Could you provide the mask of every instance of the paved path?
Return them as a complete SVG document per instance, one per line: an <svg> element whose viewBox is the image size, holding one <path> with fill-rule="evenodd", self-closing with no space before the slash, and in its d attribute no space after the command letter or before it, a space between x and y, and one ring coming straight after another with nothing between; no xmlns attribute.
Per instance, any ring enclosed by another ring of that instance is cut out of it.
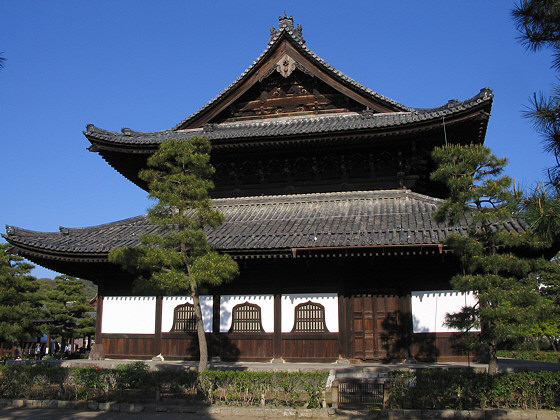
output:
<svg viewBox="0 0 560 420"><path fill-rule="evenodd" d="M34 408L0 408L0 420L26 419L27 420L53 420L82 419L117 420L133 420L152 420L156 419L175 420L197 420L220 419L243 420L259 417L238 416L210 414L178 413L163 413L153 412L131 413L112 412L90 411L66 409ZM272 420L279 417L266 417Z"/></svg>
<svg viewBox="0 0 560 420"><path fill-rule="evenodd" d="M259 362L209 362L209 369L228 370L271 371L329 371L334 370L337 374L350 373L361 373L365 372L383 374L392 370L405 369L434 368L450 369L471 367L476 370L487 371L488 364L459 362L439 363L373 363L367 362L355 364L343 363L281 363ZM522 360L498 358L499 372L534 371L545 370L560 371L560 363L552 363ZM113 368L120 364L134 362L135 360L116 359L96 360L75 359L62 361L49 361L47 363L58 364L64 367L75 367L94 364L104 368ZM195 361L150 361L145 361L151 368L163 367L189 369L196 369L199 363Z"/></svg>

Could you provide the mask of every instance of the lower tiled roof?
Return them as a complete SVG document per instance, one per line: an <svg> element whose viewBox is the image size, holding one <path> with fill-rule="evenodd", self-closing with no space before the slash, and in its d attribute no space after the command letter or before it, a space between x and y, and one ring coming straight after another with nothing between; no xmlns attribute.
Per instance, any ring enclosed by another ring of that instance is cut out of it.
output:
<svg viewBox="0 0 560 420"><path fill-rule="evenodd" d="M248 255L270 255L297 250L317 250L335 248L417 246L438 246L451 233L467 234L467 219L454 226L435 223L431 214L442 201L406 190L381 191L342 192L218 199L213 200L214 206L227 217L224 224L207 232L210 241L219 251ZM54 258L68 257L85 258L89 256L105 257L112 248L140 245L140 235L154 232L157 228L149 222L144 215L103 225L81 228L60 228L60 232L42 233L8 226L5 239L17 248L18 252ZM523 231L525 226L513 220L505 224L506 230Z"/></svg>

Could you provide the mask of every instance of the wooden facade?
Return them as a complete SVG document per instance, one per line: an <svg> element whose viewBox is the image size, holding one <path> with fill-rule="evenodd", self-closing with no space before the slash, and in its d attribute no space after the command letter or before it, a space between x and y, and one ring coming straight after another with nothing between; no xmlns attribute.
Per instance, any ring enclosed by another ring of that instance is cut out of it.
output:
<svg viewBox="0 0 560 420"><path fill-rule="evenodd" d="M331 362L340 358L360 360L403 360L409 356L409 352L412 348L411 335L406 333L406 325L410 316L410 296L384 295L367 295L363 294L347 297L339 296L340 317L339 322L339 332L297 332L283 333L276 322L274 333L260 332L217 332L207 333L210 357L218 357L223 360L269 361L273 359L282 359L286 361L308 361ZM167 359L189 360L198 358L198 346L196 332L161 332L161 312L156 318L156 332L152 334L100 334L106 357L148 359L160 354ZM436 358L436 354L432 353L425 355L418 353L419 358ZM280 314L276 313L276 319L280 319ZM155 309L161 311L161 304ZM102 309L98 315L102 318ZM279 300L279 294L274 299Z"/></svg>
<svg viewBox="0 0 560 420"><path fill-rule="evenodd" d="M211 160L216 169L213 205L227 217L223 225L205 232L213 246L237 259L241 275L231 283L203 291L213 302L207 313L209 354L224 360L334 361L341 358L351 360L402 360L411 356L421 360L448 360L464 357L454 351L450 332L413 329L418 320L410 299L415 291L448 291L450 279L460 268L459 261L441 243L451 234L467 235L466 219L453 226L434 222L431 215L448 191L428 177L434 166L429 155L435 146L483 142L493 99L492 91L485 88L467 101L453 100L437 108L411 108L371 90L334 68L308 48L292 17L282 16L264 52L234 83L189 117L170 129L154 132L140 132L125 128L119 133L88 125L84 134L91 144L89 150L98 154L127 179L146 190L137 173L165 139L187 140L203 134L213 143ZM5 237L19 254L52 270L92 280L99 286L98 319L96 330L97 357L148 359L159 355L172 359L197 359L197 344L188 302L183 299L171 310L164 297L152 297L139 319L117 325L103 325L103 298L130 297L136 275L108 261L109 250L120 247L139 245L139 236L154 229L145 216L85 228L62 228L56 233L33 232L8 225ZM266 315L251 298L224 306L223 296L267 296ZM321 300L326 294L336 297L336 307L321 309ZM288 306L283 298L300 294L309 297ZM112 303L109 310L118 312L118 303ZM523 229L513 222L506 229Z"/></svg>

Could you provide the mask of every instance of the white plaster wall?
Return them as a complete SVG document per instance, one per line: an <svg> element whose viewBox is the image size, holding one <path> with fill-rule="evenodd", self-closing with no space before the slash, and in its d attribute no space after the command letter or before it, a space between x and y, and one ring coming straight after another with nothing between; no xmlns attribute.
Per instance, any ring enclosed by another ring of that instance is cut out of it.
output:
<svg viewBox="0 0 560 420"><path fill-rule="evenodd" d="M165 296L162 301L162 332L170 332L173 326L174 307L186 303L193 304L193 299L188 296ZM200 296L200 301L205 332L212 332L213 306L213 296Z"/></svg>
<svg viewBox="0 0 560 420"><path fill-rule="evenodd" d="M102 321L102 333L155 334L155 319L156 297L127 297L109 296L104 298L103 302Z"/></svg>
<svg viewBox="0 0 560 420"><path fill-rule="evenodd" d="M261 318L262 326L265 332L270 333L274 332L274 299L273 295L225 295L220 297L220 332L229 332L232 322L232 310L234 306L248 302L249 303L258 305L261 309Z"/></svg>
<svg viewBox="0 0 560 420"><path fill-rule="evenodd" d="M452 313L459 312L462 307L475 305L477 301L475 294L473 292L463 293L451 290L443 291L413 291L411 294L413 322L413 333L428 332L456 332L457 330L451 329L444 325L445 318L448 313Z"/></svg>
<svg viewBox="0 0 560 420"><path fill-rule="evenodd" d="M295 311L295 307L301 303L305 303L309 301L323 305L325 309L325 321L328 331L334 333L339 332L338 309L338 297L336 293L327 293L323 294L300 294L282 295L281 300L282 322L282 333L288 333L292 331L294 325Z"/></svg>

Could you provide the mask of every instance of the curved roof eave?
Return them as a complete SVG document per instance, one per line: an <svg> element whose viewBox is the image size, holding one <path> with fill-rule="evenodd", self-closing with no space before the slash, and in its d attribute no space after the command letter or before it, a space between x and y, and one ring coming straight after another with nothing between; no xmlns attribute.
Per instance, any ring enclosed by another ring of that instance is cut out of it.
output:
<svg viewBox="0 0 560 420"><path fill-rule="evenodd" d="M117 152L123 147L129 146L136 149L144 148L150 149L168 138L185 139L198 135L204 135L214 142L233 140L239 138L267 138L298 135L343 134L345 132L393 128L397 130L407 129L437 121L444 118L450 123L457 117L483 112L489 114L493 99L493 92L488 88L484 88L475 96L463 101L452 101L440 107L428 109L419 109L413 112L370 113L366 110L360 113L350 113L277 118L230 123L212 124L199 128L180 130L166 130L150 132L140 132L125 128L120 132L105 130L89 124L84 134L93 145L90 150L96 151L94 146L98 145L107 150L113 144Z"/></svg>
<svg viewBox="0 0 560 420"><path fill-rule="evenodd" d="M257 258L261 256L289 256L291 249L319 252L345 248L352 249L420 247L441 247L442 241L451 233L467 234L468 223L466 219L457 226L437 223L430 216L442 200L405 190L368 191L282 195L217 199L213 201L216 208L225 214L226 220L222 226L208 231L208 238L219 251L231 253L240 257ZM107 262L109 250L120 247L140 245L140 235L153 232L157 227L148 222L145 215L106 224L82 228L60 228L59 232L36 232L8 226L6 235L2 235L20 254L33 260L72 261L77 262ZM504 226L507 230L522 231L526 228L515 220ZM293 222L297 217L297 232Z"/></svg>

